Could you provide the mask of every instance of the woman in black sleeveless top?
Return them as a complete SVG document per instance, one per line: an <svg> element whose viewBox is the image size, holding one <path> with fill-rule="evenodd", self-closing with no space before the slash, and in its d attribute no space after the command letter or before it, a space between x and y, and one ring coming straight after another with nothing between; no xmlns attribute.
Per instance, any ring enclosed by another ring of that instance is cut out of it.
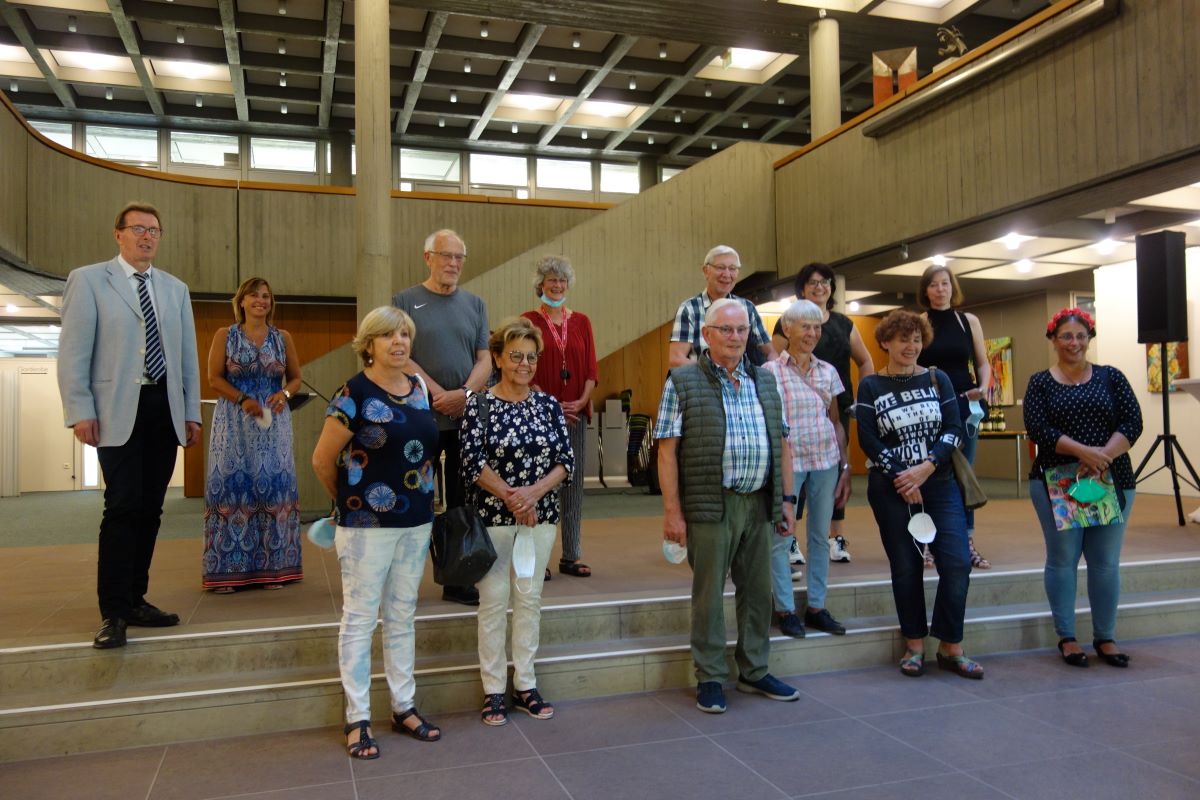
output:
<svg viewBox="0 0 1200 800"><path fill-rule="evenodd" d="M833 311L835 282L833 269L826 264L815 262L803 266L795 280L796 299L806 299L816 304L825 314L821 337L813 351L815 357L832 365L837 371L845 390L836 400L845 434L849 436L849 425L852 415L850 410L854 399L850 369L851 358L857 364L860 379L876 373L869 352L852 322L846 315ZM847 562L851 560L842 531L845 509L841 506L834 509L829 537L830 561ZM777 322L772 333L773 345L778 353L787 348L787 340L783 335L781 322ZM797 546L793 545L792 563L804 563ZM796 514L802 513L803 498Z"/></svg>
<svg viewBox="0 0 1200 800"><path fill-rule="evenodd" d="M978 425L967 424L970 414L968 403L974 399L982 404L991 381L991 371L980 323L976 315L956 310L965 298L955 276L947 267L935 265L925 270L921 278L917 298L934 333L932 341L922 351L918 362L921 366L937 368L945 372L950 379L958 399L960 417L966 429L960 450L970 463L974 464L978 440ZM988 570L992 564L976 550L973 539L974 510L966 510L972 567ZM932 565L931 555L926 555L927 564Z"/></svg>

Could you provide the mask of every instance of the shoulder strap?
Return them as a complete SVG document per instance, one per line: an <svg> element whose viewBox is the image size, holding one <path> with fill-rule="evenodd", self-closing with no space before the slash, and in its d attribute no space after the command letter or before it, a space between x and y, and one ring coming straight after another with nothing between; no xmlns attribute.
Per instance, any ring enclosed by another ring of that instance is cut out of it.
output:
<svg viewBox="0 0 1200 800"><path fill-rule="evenodd" d="M956 319L959 321L960 327L964 332L968 331L964 316L961 312L955 310Z"/></svg>
<svg viewBox="0 0 1200 800"><path fill-rule="evenodd" d="M930 376L932 390L940 402L940 396L939 381L936 372L938 367L932 366L927 369Z"/></svg>
<svg viewBox="0 0 1200 800"><path fill-rule="evenodd" d="M420 387L425 396L427 402L432 410L432 402L430 394L426 384L424 380L420 374L414 371L413 376Z"/></svg>

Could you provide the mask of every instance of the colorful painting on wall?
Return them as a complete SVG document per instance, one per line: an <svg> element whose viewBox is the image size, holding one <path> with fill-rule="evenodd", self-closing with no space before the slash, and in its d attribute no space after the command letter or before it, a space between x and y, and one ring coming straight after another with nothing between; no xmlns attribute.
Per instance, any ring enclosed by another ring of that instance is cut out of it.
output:
<svg viewBox="0 0 1200 800"><path fill-rule="evenodd" d="M1011 337L1000 337L985 340L986 351L992 373L992 382L989 388L987 400L990 406L1010 406L1015 403L1014 394L1012 363L1013 346Z"/></svg>
<svg viewBox="0 0 1200 800"><path fill-rule="evenodd" d="M1178 391L1174 385L1175 380L1189 378L1189 372L1187 346L1187 342L1167 343L1168 377L1168 391ZM1147 371L1148 391L1152 393L1160 393L1162 389L1162 372L1160 360L1160 349L1158 344L1147 344Z"/></svg>

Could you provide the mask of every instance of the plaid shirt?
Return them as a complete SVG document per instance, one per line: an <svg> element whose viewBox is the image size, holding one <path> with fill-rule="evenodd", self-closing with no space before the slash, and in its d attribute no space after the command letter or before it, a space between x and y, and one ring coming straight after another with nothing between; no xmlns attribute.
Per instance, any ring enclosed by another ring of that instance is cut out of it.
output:
<svg viewBox="0 0 1200 800"><path fill-rule="evenodd" d="M698 354L707 350L708 346L701 333L701 329L706 311L713 302L706 290L680 304L670 336L670 342L689 342L693 347L693 351ZM746 309L751 330L747 345L748 349L770 343L770 338L756 309L752 303L731 293L727 299L740 301Z"/></svg>
<svg viewBox="0 0 1200 800"><path fill-rule="evenodd" d="M758 401L756 387L742 360L734 371L741 387L736 389L725 368L713 365L720 378L722 401L725 411L725 445L722 456L722 487L741 493L756 491L765 485L770 470L771 452L764 412ZM653 433L654 439L677 438L682 435L682 412L672 379L668 376L664 388ZM784 436L788 436L787 415L785 410L783 425Z"/></svg>
<svg viewBox="0 0 1200 800"><path fill-rule="evenodd" d="M797 471L823 470L838 465L840 458L840 450L834 426L829 414L829 405L845 389L834 366L812 356L808 373L802 373L792 356L785 349L777 359L768 362L763 367L774 375L780 390L786 415L796 434L789 437L793 461L793 469Z"/></svg>

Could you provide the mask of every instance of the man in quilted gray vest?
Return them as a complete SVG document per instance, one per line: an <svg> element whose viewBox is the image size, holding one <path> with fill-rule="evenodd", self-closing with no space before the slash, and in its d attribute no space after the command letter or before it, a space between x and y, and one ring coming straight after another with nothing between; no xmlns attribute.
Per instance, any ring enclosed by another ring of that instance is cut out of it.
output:
<svg viewBox="0 0 1200 800"><path fill-rule="evenodd" d="M712 714L726 711L723 683L728 677L723 591L727 575L733 579L739 631L735 657L739 672L737 690L786 701L799 699L798 691L768 674L769 634L772 611L770 555L772 534L791 535L794 524L793 476L781 401L773 375L743 360L751 323L742 302L722 298L709 305L701 332L709 348L694 362L671 369L665 384L653 436L659 440L659 473L664 505L664 539L685 546L693 574L691 629L691 649L697 676L697 708Z"/></svg>

